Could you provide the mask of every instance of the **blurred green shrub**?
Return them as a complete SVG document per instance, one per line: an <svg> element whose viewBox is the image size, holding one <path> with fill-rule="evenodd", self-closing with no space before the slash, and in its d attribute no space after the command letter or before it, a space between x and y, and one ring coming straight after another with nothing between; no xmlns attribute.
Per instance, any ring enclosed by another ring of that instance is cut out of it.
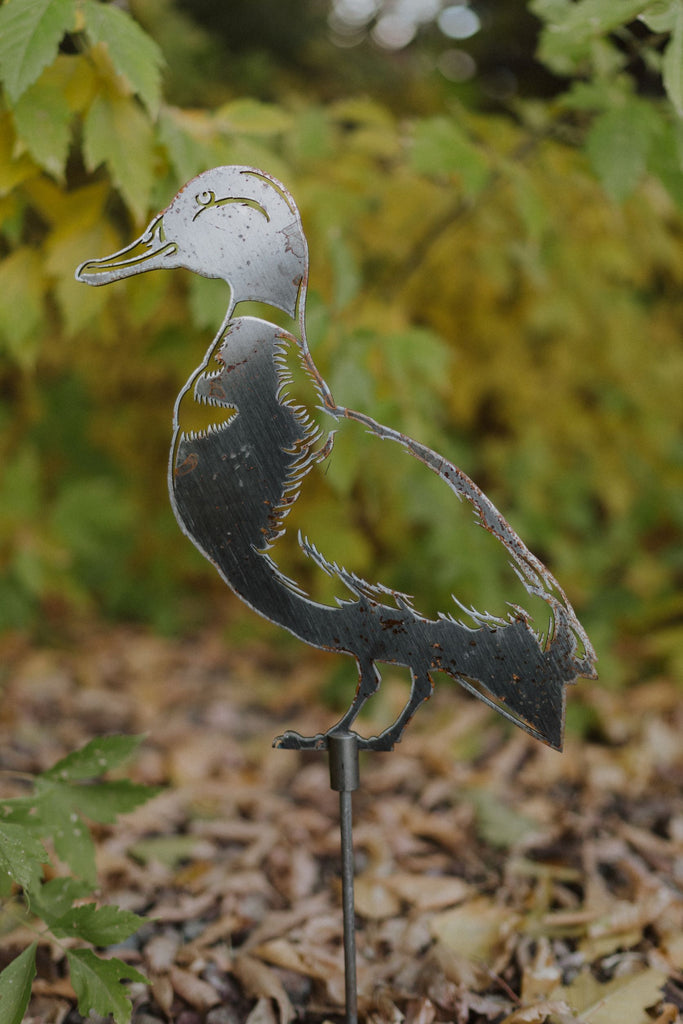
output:
<svg viewBox="0 0 683 1024"><path fill-rule="evenodd" d="M97 884L94 840L86 820L110 824L153 797L159 791L124 779L107 780L102 777L130 757L140 743L141 737L105 736L93 740L32 779L32 793L3 800L0 812L0 902L5 926L25 925L37 938L0 972L0 1019L3 1024L20 1024L25 1018L36 970L36 957L39 941L48 938L60 947L62 938L69 941L63 948L81 1014L113 1015L116 1024L128 1024L133 1006L122 984L123 980L147 982L140 972L116 957L103 958L94 950L124 942L145 922L139 915L115 906L82 901L91 896Z"/></svg>
<svg viewBox="0 0 683 1024"><path fill-rule="evenodd" d="M680 0L661 4L534 0L530 7L543 22L539 56L567 85L559 95L494 112L451 102L433 116L401 120L380 103L359 97L327 103L293 92L277 106L242 96L204 108L182 109L163 101L161 49L124 10L93 0L11 0L0 7L0 253L0 627L40 628L75 611L140 618L170 630L194 624L216 600L230 602L220 582L178 534L167 506L165 472L172 400L221 320L225 297L213 284L179 274L132 279L112 289L85 289L72 279L79 261L119 249L195 173L219 163L253 163L282 178L299 201L312 255L309 336L319 366L343 404L354 405L450 454L478 481L565 585L593 634L607 679L682 663L681 475L683 147L682 109L683 25ZM420 546L420 515L446 526L447 508L406 504L398 482L381 482L388 515L376 516L372 470L360 459L348 466L345 487L361 505L357 517L334 523L341 544L380 558L385 531L405 538L405 568L420 560L448 597L446 538L427 551ZM639 50L661 74L661 95L639 95L622 34L639 14ZM496 587L483 553L472 550L468 571Z"/></svg>

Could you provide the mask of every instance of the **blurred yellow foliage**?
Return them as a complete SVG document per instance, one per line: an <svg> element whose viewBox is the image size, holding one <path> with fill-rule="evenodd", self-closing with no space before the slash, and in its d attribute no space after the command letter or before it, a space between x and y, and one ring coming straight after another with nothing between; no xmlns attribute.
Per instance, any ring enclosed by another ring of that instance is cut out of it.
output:
<svg viewBox="0 0 683 1024"><path fill-rule="evenodd" d="M157 84L133 61L123 70L98 29L72 54L58 54L30 88L58 93L69 142L39 138L38 111L0 111L0 289L6 300L0 316L1 500L12 506L22 482L16 459L29 458L34 496L19 516L4 516L0 538L0 625L28 627L84 602L96 611L151 620L166 628L189 626L215 601L230 602L218 581L178 534L166 502L165 477L170 415L175 394L212 339L226 299L216 282L190 281L186 274L144 276L108 289L83 289L72 280L77 262L119 249L195 172L220 163L255 164L283 179L301 208L311 252L309 337L316 361L342 404L353 405L449 454L480 484L565 585L596 641L609 679L634 673L618 656L627 635L641 643L638 672L658 670L681 649L667 639L682 610L672 601L681 583L681 451L683 218L676 194L653 172L619 202L607 196L583 150L564 141L549 109L545 126L454 106L435 117L401 120L375 100L357 97L326 104L298 95L276 106L243 96L212 109L181 109L162 102L156 119L149 115ZM319 509L319 532L366 562L381 561L389 536L401 536L406 566L421 561L438 595L451 593L445 532L439 544L440 499L406 500L411 484L352 457L335 485L356 501L355 521ZM495 590L497 574L475 543L461 571ZM648 634L661 630L661 642L641 639L639 620L646 607ZM28 534L41 541L31 547L35 571L26 576ZM421 522L436 530L432 549L423 546Z"/></svg>

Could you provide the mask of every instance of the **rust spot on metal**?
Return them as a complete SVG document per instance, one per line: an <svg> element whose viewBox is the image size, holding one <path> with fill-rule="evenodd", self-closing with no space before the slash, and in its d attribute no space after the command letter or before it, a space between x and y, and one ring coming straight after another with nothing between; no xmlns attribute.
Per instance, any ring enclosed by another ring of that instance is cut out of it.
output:
<svg viewBox="0 0 683 1024"><path fill-rule="evenodd" d="M224 387L219 383L218 379L211 379L207 394L208 397L219 401L225 401L226 395Z"/></svg>
<svg viewBox="0 0 683 1024"><path fill-rule="evenodd" d="M185 476L193 472L197 467L199 461L198 456L194 451L186 456L182 463L176 466L174 470L174 476L179 477Z"/></svg>
<svg viewBox="0 0 683 1024"><path fill-rule="evenodd" d="M230 364L224 363L223 366L223 372L230 373L234 371L239 367L244 365L250 360L246 359L242 359L244 360L237 361Z"/></svg>

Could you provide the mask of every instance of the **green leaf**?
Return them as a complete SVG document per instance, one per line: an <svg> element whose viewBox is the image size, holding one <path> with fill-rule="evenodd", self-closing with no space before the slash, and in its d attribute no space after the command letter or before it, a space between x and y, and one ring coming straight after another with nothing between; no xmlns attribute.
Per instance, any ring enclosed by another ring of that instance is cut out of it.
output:
<svg viewBox="0 0 683 1024"><path fill-rule="evenodd" d="M482 151L471 142L455 122L445 117L438 116L419 122L415 130L413 139L412 162L414 169L420 173L434 175L457 174L461 179L465 193L469 196L475 196L487 182L489 175L489 164Z"/></svg>
<svg viewBox="0 0 683 1024"><path fill-rule="evenodd" d="M0 820L4 823L16 824L31 828L35 823L34 817L35 800L28 797L12 798L0 802Z"/></svg>
<svg viewBox="0 0 683 1024"><path fill-rule="evenodd" d="M646 104L635 100L609 110L597 117L592 126L588 136L586 147L593 169L600 179L606 192L617 201L622 201L636 188L645 171L653 136L653 127L649 110Z"/></svg>
<svg viewBox="0 0 683 1024"><path fill-rule="evenodd" d="M646 0L579 0L533 0L529 5L530 11L546 23L540 38L539 57L548 67L560 74L572 73L580 62L588 58L594 41L629 23L648 7Z"/></svg>
<svg viewBox="0 0 683 1024"><path fill-rule="evenodd" d="M119 815L130 812L156 795L160 789L132 783L127 779L93 784L68 786L68 793L74 807L88 818L99 823L114 823Z"/></svg>
<svg viewBox="0 0 683 1024"><path fill-rule="evenodd" d="M15 106L13 113L17 134L36 162L54 177L63 178L71 135L72 112L64 96L50 84L40 81L25 91Z"/></svg>
<svg viewBox="0 0 683 1024"><path fill-rule="evenodd" d="M653 174L658 176L680 208L683 209L683 128L683 121L677 120L670 123L664 123L656 134L650 154L648 165Z"/></svg>
<svg viewBox="0 0 683 1024"><path fill-rule="evenodd" d="M73 27L75 16L75 0L15 0L0 7L0 75L10 100L15 103L26 89L36 81L45 67L56 57L59 44L65 33Z"/></svg>
<svg viewBox="0 0 683 1024"><path fill-rule="evenodd" d="M129 851L131 855L145 864L156 861L166 866L173 868L179 865L182 861L192 858L197 847L197 840L195 836L181 834L181 835L160 836L143 839L133 845Z"/></svg>
<svg viewBox="0 0 683 1024"><path fill-rule="evenodd" d="M601 80L588 82L575 80L566 92L558 97L557 101L559 108L595 112L602 111L611 107L616 99L621 97L622 91L619 86L611 89Z"/></svg>
<svg viewBox="0 0 683 1024"><path fill-rule="evenodd" d="M668 96L679 116L683 118L683 0L679 0L676 4L672 35L665 51L663 65L663 83Z"/></svg>
<svg viewBox="0 0 683 1024"><path fill-rule="evenodd" d="M225 314L226 302L226 293L225 284L222 280L205 278L193 274L188 283L189 305L193 325L200 329L215 330L215 325L221 323Z"/></svg>
<svg viewBox="0 0 683 1024"><path fill-rule="evenodd" d="M335 232L329 243L329 255L334 277L334 290L333 305L336 310L341 310L347 307L357 295L361 285L361 276L355 255L346 241L339 233Z"/></svg>
<svg viewBox="0 0 683 1024"><path fill-rule="evenodd" d="M146 920L131 911L126 911L114 906L97 907L94 902L68 909L60 918L48 922L53 933L58 938L71 937L80 938L97 946L107 946L123 941L135 933Z"/></svg>
<svg viewBox="0 0 683 1024"><path fill-rule="evenodd" d="M71 877L62 877L52 879L42 885L31 894L31 910L47 922L61 918L72 906L75 900L90 895L92 886L82 880Z"/></svg>
<svg viewBox="0 0 683 1024"><path fill-rule="evenodd" d="M36 968L35 964L37 943L33 943L11 962L0 974L0 1024L21 1024L31 995L31 986L36 973Z"/></svg>
<svg viewBox="0 0 683 1024"><path fill-rule="evenodd" d="M57 779L63 782L70 782L98 777L118 766L131 757L141 743L143 736L129 736L116 735L95 738L80 749L69 754L41 775L41 779Z"/></svg>
<svg viewBox="0 0 683 1024"><path fill-rule="evenodd" d="M40 463L36 449L26 444L20 448L15 456L9 460L0 482L0 524L4 530L13 530L24 521L29 521L39 512L43 499ZM20 806L20 800L3 801L3 805Z"/></svg>
<svg viewBox="0 0 683 1024"><path fill-rule="evenodd" d="M84 155L87 169L92 172L102 163L106 164L114 182L137 220L141 220L148 214L154 171L154 141L151 123L140 107L131 97L99 95L92 104L84 120Z"/></svg>
<svg viewBox="0 0 683 1024"><path fill-rule="evenodd" d="M131 547L130 533L134 519L132 507L123 486L110 477L93 476L76 480L63 487L54 506L50 519L56 535L68 548L74 560L73 565L80 578L94 587L101 586L104 579L111 588L120 574L126 573L125 558Z"/></svg>
<svg viewBox="0 0 683 1024"><path fill-rule="evenodd" d="M164 62L162 53L156 42L121 8L113 4L84 0L82 8L85 19L85 33L93 44L101 43L106 46L115 69L126 81L132 91L138 95L153 118L158 113L161 93L161 68Z"/></svg>
<svg viewBox="0 0 683 1024"><path fill-rule="evenodd" d="M519 813L517 809L510 807L489 790L483 788L469 790L467 796L474 806L478 830L483 839L492 846L507 849L539 830L537 823Z"/></svg>
<svg viewBox="0 0 683 1024"><path fill-rule="evenodd" d="M41 825L42 834L49 836L52 841L56 854L71 870L77 878L87 881L91 888L96 884L97 878L95 860L95 848L89 829L78 813L76 800L77 788L69 785L43 781L39 776L36 786L36 799L37 815Z"/></svg>
<svg viewBox="0 0 683 1024"><path fill-rule="evenodd" d="M193 177L209 166L220 161L206 140L207 128L207 120L196 112L165 106L159 117L158 130L160 140L167 150L170 161L179 180L186 181Z"/></svg>
<svg viewBox="0 0 683 1024"><path fill-rule="evenodd" d="M334 139L328 111L324 108L313 107L299 111L286 138L287 149L297 162L307 166L313 161L321 160L332 155L334 147Z"/></svg>
<svg viewBox="0 0 683 1024"><path fill-rule="evenodd" d="M229 102L220 108L216 114L217 119L230 131L252 135L266 135L280 134L288 131L292 121L289 116L281 107L274 104L269 104L250 98L244 98Z"/></svg>
<svg viewBox="0 0 683 1024"><path fill-rule="evenodd" d="M30 828L19 824L11 824L2 822L0 826L0 872L8 875L29 893L39 885L42 874L42 866L49 859L43 845Z"/></svg>
<svg viewBox="0 0 683 1024"><path fill-rule="evenodd" d="M116 1024L126 1024L130 1019L132 1008L131 1002L121 984L125 980L138 981L146 984L146 978L133 968L116 958L105 960L98 957L90 949L67 951L71 975L71 980L78 999L79 1012L85 1017L92 1011L103 1016L112 1014Z"/></svg>
<svg viewBox="0 0 683 1024"><path fill-rule="evenodd" d="M37 805L40 819L52 839L56 853L71 869L74 874L94 885L96 877L94 844L88 828L80 815L102 822L113 822L119 814L133 809L154 795L158 790L134 784L126 780L91 784L89 780L118 765L132 754L142 737L112 736L94 739L80 750L68 755L36 780Z"/></svg>
<svg viewBox="0 0 683 1024"><path fill-rule="evenodd" d="M88 883L92 888L96 884L97 878L94 843L88 827L73 809L73 804L67 800L59 800L56 793L50 797L54 802L53 810L54 814L50 822L50 834L57 856L70 868L74 875ZM43 811L44 817L48 822L47 812Z"/></svg>
<svg viewBox="0 0 683 1024"><path fill-rule="evenodd" d="M655 0L644 12L639 15L639 20L645 24L654 32L670 32L673 28L676 16L676 11L680 4L680 0Z"/></svg>

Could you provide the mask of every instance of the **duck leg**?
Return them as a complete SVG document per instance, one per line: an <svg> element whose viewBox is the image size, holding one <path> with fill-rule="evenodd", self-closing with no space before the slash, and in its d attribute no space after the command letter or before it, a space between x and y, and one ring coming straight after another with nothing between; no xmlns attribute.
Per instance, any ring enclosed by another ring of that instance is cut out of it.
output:
<svg viewBox="0 0 683 1024"><path fill-rule="evenodd" d="M360 740L360 746L364 749L368 749L380 751L391 751L396 743L400 742L404 730L421 704L432 696L433 688L433 683L428 671L417 672L411 668L412 681L410 695L408 701L394 723L377 736Z"/></svg>
<svg viewBox="0 0 683 1024"><path fill-rule="evenodd" d="M365 703L379 688L381 681L381 677L372 659L363 659L356 657L359 675L357 688L353 701L340 720L325 733L321 733L310 737L305 737L294 731L288 730L273 740L273 747L284 749L328 749L328 735L348 732ZM364 747L369 742L359 737L360 746ZM378 740L382 737L374 737ZM377 749L386 749L382 747Z"/></svg>

